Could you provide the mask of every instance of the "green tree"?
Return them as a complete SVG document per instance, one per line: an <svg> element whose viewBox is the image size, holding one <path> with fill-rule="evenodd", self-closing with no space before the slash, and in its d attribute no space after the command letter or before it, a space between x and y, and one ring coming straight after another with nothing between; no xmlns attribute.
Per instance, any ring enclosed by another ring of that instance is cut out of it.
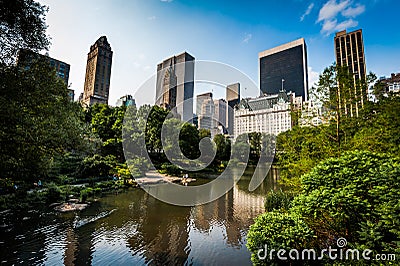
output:
<svg viewBox="0 0 400 266"><path fill-rule="evenodd" d="M230 140L223 135L222 134L218 134L214 136L214 141L216 145L217 150L215 159L217 163L220 163L222 161L229 161L231 153L231 144Z"/></svg>
<svg viewBox="0 0 400 266"><path fill-rule="evenodd" d="M199 139L202 139L206 137L211 138L211 133L209 129L206 129L202 128L200 129L199 130Z"/></svg>
<svg viewBox="0 0 400 266"><path fill-rule="evenodd" d="M67 151L80 150L85 149L85 140L88 136L86 128L83 124L81 108L75 103L70 102L67 92L67 88L63 81L57 77L54 69L49 66L47 62L33 62L28 70L23 70L16 66L10 66L6 68L0 68L0 117L0 146L1 151L0 158L0 178L10 178L30 182L47 176L52 158L58 154L62 154Z"/></svg>
<svg viewBox="0 0 400 266"><path fill-rule="evenodd" d="M115 123L117 118L115 115L114 108L109 106L105 104L95 104L90 108L91 116L91 123L93 132L97 134L103 141L107 141L109 139L115 138L118 134L112 129Z"/></svg>
<svg viewBox="0 0 400 266"><path fill-rule="evenodd" d="M79 175L84 178L102 177L107 176L109 175L111 170L116 167L115 160L116 159L112 156L102 157L101 155L95 154L96 155L90 157L86 157L82 162L79 171Z"/></svg>
<svg viewBox="0 0 400 266"><path fill-rule="evenodd" d="M360 113L360 117L350 140L347 149L355 149L389 153L400 156L400 118L398 115L400 111L400 99L396 96L389 96L383 98L377 102L368 102L365 107Z"/></svg>
<svg viewBox="0 0 400 266"><path fill-rule="evenodd" d="M354 80L354 76L346 66L337 66L333 63L331 66L327 67L319 77L318 85L311 91L312 97L323 104L325 111L325 120L329 121L336 124L336 129L334 132L325 130L324 133L333 141L337 143L338 156L342 150L343 139L346 139L346 133L343 127L343 123L348 123L347 120L354 121L353 117L358 119L360 110L367 104L367 89L369 85L373 83L376 77L373 73L369 73L366 78L356 81Z"/></svg>
<svg viewBox="0 0 400 266"><path fill-rule="evenodd" d="M156 158L159 158L163 150L161 139L161 132L163 124L167 117L168 111L158 106L153 106L150 111L148 116L146 120L146 133L145 131L146 144L149 154Z"/></svg>
<svg viewBox="0 0 400 266"><path fill-rule="evenodd" d="M181 149L183 154L188 158L192 160L197 159L200 155L199 144L200 140L199 133L198 129L193 125L188 123L184 123L181 129L179 137L179 145Z"/></svg>
<svg viewBox="0 0 400 266"><path fill-rule="evenodd" d="M2 0L0 2L0 64L10 65L14 63L19 49L27 49L38 52L42 50L47 50L50 43L49 39L46 34L47 25L45 23L45 16L47 12L47 8L39 3L32 0L16 0L12 1Z"/></svg>
<svg viewBox="0 0 400 266"><path fill-rule="evenodd" d="M245 134L238 136L232 146L232 157L240 161L241 162L247 162L249 158L250 146L248 142L248 139Z"/></svg>
<svg viewBox="0 0 400 266"><path fill-rule="evenodd" d="M262 134L258 132L251 132L253 133L249 133L250 154L250 159L255 162L257 162L260 157L262 148Z"/></svg>
<svg viewBox="0 0 400 266"><path fill-rule="evenodd" d="M111 107L107 105L103 104L97 104L92 106L86 110L87 114L86 117L90 122L93 133L97 135L102 141L101 154L104 156L111 155L115 156L119 163L124 163L124 157L122 143L122 130L126 107Z"/></svg>
<svg viewBox="0 0 400 266"><path fill-rule="evenodd" d="M325 159L333 156L337 156L337 149L336 142L332 141L324 132L334 130L332 125L322 125L318 127L294 127L293 129L278 135L276 142L276 162L280 169L280 175L285 184L292 189L297 190L300 188L300 177L311 170L316 164Z"/></svg>

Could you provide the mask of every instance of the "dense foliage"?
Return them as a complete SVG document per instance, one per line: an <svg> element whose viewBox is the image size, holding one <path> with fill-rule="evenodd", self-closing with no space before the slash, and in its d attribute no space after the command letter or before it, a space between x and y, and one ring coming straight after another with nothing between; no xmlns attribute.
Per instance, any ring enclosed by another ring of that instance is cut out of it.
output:
<svg viewBox="0 0 400 266"><path fill-rule="evenodd" d="M342 152L356 150L355 149L379 152L388 152L397 156L400 155L400 140L399 136L400 120L398 114L400 110L400 98L394 95L388 95L383 93L382 85L378 82L371 88L377 95L378 101L367 101L365 93L368 87L376 78L374 74L370 73L365 82L355 82L346 68L333 65L324 70L319 78L318 87L310 89L312 97L321 101L323 111L322 116L323 120L329 123L317 126L300 127L298 126L277 136L277 151L276 162L281 168L281 176L285 183L295 189L299 189L299 177L308 172L318 163L325 159L340 156ZM357 96L352 93L356 90L364 93ZM355 107L357 102L357 110Z"/></svg>
<svg viewBox="0 0 400 266"><path fill-rule="evenodd" d="M336 240L343 237L348 241L348 248L363 250L370 249L376 254L400 254L400 219L400 198L398 197L400 189L400 159L389 155L362 151L347 152L339 158L330 158L319 164L301 178L301 193L295 197L287 209L281 208L273 210L258 217L248 233L248 248L253 252L252 260L255 264L282 263L276 257L272 260L259 260L257 254L258 250L266 245L271 249L296 249L300 250L312 248L319 251L330 246L336 247ZM327 260L326 264L332 263Z"/></svg>
<svg viewBox="0 0 400 266"><path fill-rule="evenodd" d="M29 49L37 52L48 49L50 42L46 34L47 26L45 22L45 17L47 10L47 8L39 3L32 0L15 0L11 1L5 0L0 0L0 64L5 65L10 65L15 62L19 49Z"/></svg>
<svg viewBox="0 0 400 266"><path fill-rule="evenodd" d="M55 155L74 150L87 149L84 141L86 133L80 106L70 101L67 94L67 87L56 75L54 70L44 62L37 62L24 72L19 66L12 66L0 68L0 117L0 145L1 149L0 160L0 177L16 180L32 180L47 176L52 159Z"/></svg>
<svg viewBox="0 0 400 266"><path fill-rule="evenodd" d="M296 127L277 136L276 161L280 168L281 180L290 191L270 193L265 200L267 213L257 218L248 235L248 247L253 252L252 259L255 264L287 264L276 259L258 260L257 251L265 245L272 249L284 249L298 248L297 243L302 243L301 249L312 248L320 251L331 246L336 248L336 240L342 237L347 239L349 248L356 248L360 250L371 249L375 254L382 253L399 255L399 243L400 238L398 216L400 205L399 195L400 119L398 115L400 111L400 98L393 94L385 93L382 85L378 82L372 87L379 101L366 101L366 88L376 77L370 73L365 81L355 82L347 69L331 65L321 74L317 88L313 88L314 98L322 98L323 120L329 122L318 126ZM344 264L364 265L365 261L355 262L338 262ZM308 261L291 261L295 264L313 264ZM325 258L324 264L338 263ZM308 238L299 238L299 234L306 234Z"/></svg>

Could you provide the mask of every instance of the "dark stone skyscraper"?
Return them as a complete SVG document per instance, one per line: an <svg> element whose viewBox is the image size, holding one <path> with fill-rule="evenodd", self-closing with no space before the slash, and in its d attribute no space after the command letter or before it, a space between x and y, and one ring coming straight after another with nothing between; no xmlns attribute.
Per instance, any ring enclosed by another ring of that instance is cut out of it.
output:
<svg viewBox="0 0 400 266"><path fill-rule="evenodd" d="M302 38L291 42L259 53L260 75L260 88L263 94L278 94L283 86L286 91L295 92L296 96L302 96L303 100L307 101L308 97L308 81L307 50L304 38Z"/></svg>
<svg viewBox="0 0 400 266"><path fill-rule="evenodd" d="M84 92L82 103L87 106L90 106L96 103L108 104L109 93L110 85L111 71L113 51L112 52L111 47L107 40L106 36L102 36L90 47L90 51L88 55L86 73L85 79Z"/></svg>
<svg viewBox="0 0 400 266"><path fill-rule="evenodd" d="M234 132L234 107L240 103L240 83L236 83L227 86L226 91L227 110L226 117L226 125L228 132L228 134L233 136Z"/></svg>
<svg viewBox="0 0 400 266"><path fill-rule="evenodd" d="M362 30L361 29L348 33L347 34L346 30L336 33L334 40L335 47L336 61L337 66L347 66L353 75L355 80L360 80L366 78L366 69L364 51L364 46L363 41Z"/></svg>
<svg viewBox="0 0 400 266"><path fill-rule="evenodd" d="M175 109L176 114L184 121L193 121L193 106L194 84L194 64L195 58L185 51L184 53L169 58L157 65L157 74L156 95L155 104L170 110Z"/></svg>
<svg viewBox="0 0 400 266"><path fill-rule="evenodd" d="M344 103L345 114L350 113L351 116L355 115L358 116L359 108L364 106L365 101L367 100L368 90L366 85L364 90L362 86L357 86L357 83L366 80L366 69L364 49L362 30L361 29L348 33L347 34L346 30L336 33L334 40L336 60L337 66L348 67L348 71L353 75L354 83L354 90L352 89L349 94L355 99L354 103Z"/></svg>

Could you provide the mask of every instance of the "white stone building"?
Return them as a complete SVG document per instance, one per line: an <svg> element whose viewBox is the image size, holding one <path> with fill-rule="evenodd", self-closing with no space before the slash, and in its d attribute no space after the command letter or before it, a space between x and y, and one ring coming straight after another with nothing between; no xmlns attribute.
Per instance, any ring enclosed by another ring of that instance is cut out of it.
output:
<svg viewBox="0 0 400 266"><path fill-rule="evenodd" d="M292 124L291 109L293 104L299 102L294 93L287 93L282 91L276 95L262 96L258 98L248 99L243 99L234 113L234 136L235 140L239 135L246 133L257 132L275 135L288 130L292 129Z"/></svg>

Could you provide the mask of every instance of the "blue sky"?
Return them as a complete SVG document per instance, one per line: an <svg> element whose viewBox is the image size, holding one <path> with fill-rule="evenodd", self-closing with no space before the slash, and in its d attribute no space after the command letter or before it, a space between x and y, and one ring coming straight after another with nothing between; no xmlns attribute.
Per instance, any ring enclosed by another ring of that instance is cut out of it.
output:
<svg viewBox="0 0 400 266"><path fill-rule="evenodd" d="M102 35L106 35L114 52L109 103L113 105L119 97L128 94L134 95L137 89L156 72L156 65L164 59L187 50L198 60L208 60L221 62L233 66L246 74L258 84L258 52L304 37L308 47L308 60L310 85L316 80L320 72L334 61L333 37L336 31L363 29L367 68L379 76L388 76L393 72L400 72L400 34L398 33L400 2L395 0L328 0L314 1L310 0L230 1L208 0L112 0L82 0L38 0L50 8L47 17L48 33L52 39L50 56L71 64L70 81L77 97L83 89L87 55L90 46ZM223 88L208 88L204 86L197 86L195 94L213 89L216 97L225 97ZM149 103L154 96L150 91L148 99L137 99L138 104Z"/></svg>

